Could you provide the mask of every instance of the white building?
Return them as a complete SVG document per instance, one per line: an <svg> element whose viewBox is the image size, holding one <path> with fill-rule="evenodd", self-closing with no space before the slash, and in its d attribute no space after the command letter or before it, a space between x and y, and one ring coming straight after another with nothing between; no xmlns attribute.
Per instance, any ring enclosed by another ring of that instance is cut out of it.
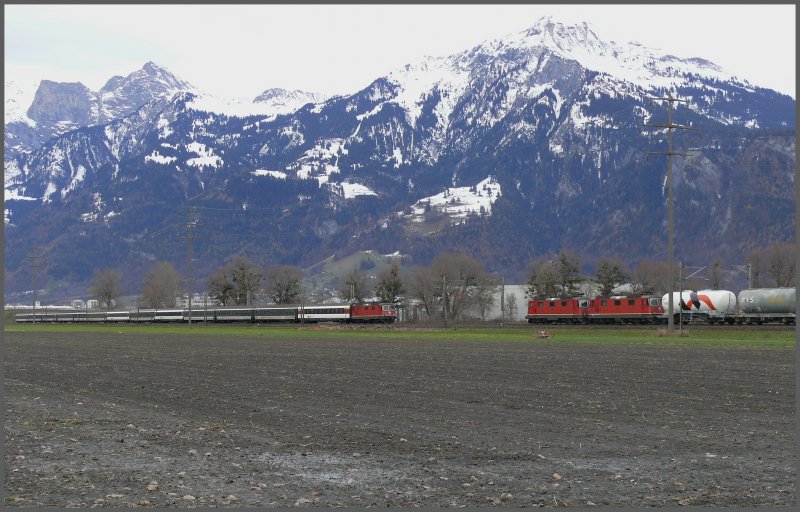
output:
<svg viewBox="0 0 800 512"><path fill-rule="evenodd" d="M194 294L191 301L191 308L194 309L200 310L206 307L210 307L219 305L218 301L214 300L206 295L202 294ZM189 309L189 302L187 294L182 296L176 297L176 308Z"/></svg>
<svg viewBox="0 0 800 512"><path fill-rule="evenodd" d="M494 302L490 308L486 317L487 320L494 320L501 319L505 321L523 321L527 312L527 306L528 300L525 294L526 290L526 285L521 285L507 284L504 286L499 286ZM505 316L501 309L501 303L506 307ZM513 316L510 316L509 309L514 309ZM501 301L501 295L504 291L505 296ZM510 303L514 304L513 308L508 307Z"/></svg>

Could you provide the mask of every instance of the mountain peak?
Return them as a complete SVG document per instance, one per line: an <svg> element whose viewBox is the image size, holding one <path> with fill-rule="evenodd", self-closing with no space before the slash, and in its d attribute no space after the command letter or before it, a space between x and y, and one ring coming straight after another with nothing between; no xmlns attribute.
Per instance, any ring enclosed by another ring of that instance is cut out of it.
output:
<svg viewBox="0 0 800 512"><path fill-rule="evenodd" d="M166 69L152 61L147 61L141 69L149 73L157 73L162 71L166 71L168 72Z"/></svg>
<svg viewBox="0 0 800 512"><path fill-rule="evenodd" d="M134 84L139 84L135 87L140 87L143 83L148 83L154 88L162 93L167 93L168 96L179 90L194 89L189 83L177 77L167 69L151 61L147 61L142 68L132 73L125 77L119 76L112 77L103 87L100 91L102 93L112 92L121 89L129 88Z"/></svg>
<svg viewBox="0 0 800 512"><path fill-rule="evenodd" d="M606 45L597 36L591 25L584 21L576 23L564 21L549 15L541 18L530 28L523 32L524 37L533 38L535 42L551 48L568 51L578 48L600 48Z"/></svg>
<svg viewBox="0 0 800 512"><path fill-rule="evenodd" d="M252 102L260 102L279 101L283 102L288 100L299 101L315 102L322 99L321 95L300 90L295 90L291 91L280 88L269 88L256 97Z"/></svg>

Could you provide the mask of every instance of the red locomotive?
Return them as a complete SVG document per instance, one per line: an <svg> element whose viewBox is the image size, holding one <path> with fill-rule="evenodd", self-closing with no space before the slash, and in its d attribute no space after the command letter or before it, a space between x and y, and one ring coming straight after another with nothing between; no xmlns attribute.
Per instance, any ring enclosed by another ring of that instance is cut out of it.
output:
<svg viewBox="0 0 800 512"><path fill-rule="evenodd" d="M574 324L597 323L663 323L664 313L660 298L652 296L629 297L625 296L615 296L613 297L583 298L537 298L529 301L527 318L529 323L570 323Z"/></svg>
<svg viewBox="0 0 800 512"><path fill-rule="evenodd" d="M377 322L392 323L396 318L396 311L391 304L352 304L350 307L350 321L371 322Z"/></svg>

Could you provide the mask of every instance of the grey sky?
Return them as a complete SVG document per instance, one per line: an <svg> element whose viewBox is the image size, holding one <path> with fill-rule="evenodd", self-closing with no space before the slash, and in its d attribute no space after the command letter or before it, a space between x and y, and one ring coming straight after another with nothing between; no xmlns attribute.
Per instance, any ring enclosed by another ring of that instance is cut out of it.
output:
<svg viewBox="0 0 800 512"><path fill-rule="evenodd" d="M5 5L5 79L24 83L45 78L62 81L80 81L96 91L112 75L127 75L150 59L204 90L222 96L251 98L271 86L333 94L355 92L375 78L427 55L448 55L533 25L543 15L553 15L564 21L589 22L601 38L623 43L634 40L680 57L704 57L754 84L795 96L795 5L663 5L655 6L593 5L558 6L536 5L463 5L459 6L391 5L290 6L286 5L67 5L61 6Z"/></svg>

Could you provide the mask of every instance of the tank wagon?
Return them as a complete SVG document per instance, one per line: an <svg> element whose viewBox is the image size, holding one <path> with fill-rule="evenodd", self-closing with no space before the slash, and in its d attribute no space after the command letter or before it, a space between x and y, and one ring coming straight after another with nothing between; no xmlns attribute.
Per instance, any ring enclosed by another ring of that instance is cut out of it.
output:
<svg viewBox="0 0 800 512"><path fill-rule="evenodd" d="M721 323L727 320L736 311L737 299L734 293L726 290L703 290L699 291L685 290L681 292L672 292L673 298L673 309L669 312L669 292L661 298L665 316L672 314L676 322L680 320L682 315L682 322L687 323L695 320L702 320L711 323Z"/></svg>
<svg viewBox="0 0 800 512"><path fill-rule="evenodd" d="M738 300L740 311L734 320L738 323L759 324L766 322L780 322L786 324L794 324L796 315L796 288L763 288L759 289L746 289L739 292Z"/></svg>

